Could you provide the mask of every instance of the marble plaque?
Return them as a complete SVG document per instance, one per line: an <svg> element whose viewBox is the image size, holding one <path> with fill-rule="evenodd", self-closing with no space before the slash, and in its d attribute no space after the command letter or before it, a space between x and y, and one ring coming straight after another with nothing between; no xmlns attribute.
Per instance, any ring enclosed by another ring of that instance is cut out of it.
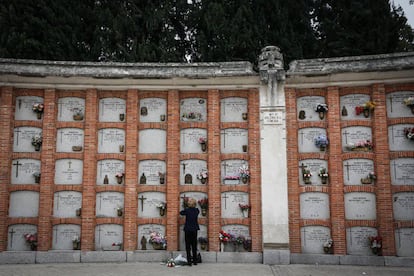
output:
<svg viewBox="0 0 414 276"><path fill-rule="evenodd" d="M153 249L152 244L149 243L150 235L153 232L159 233L163 236L165 237L166 233L164 225L154 224L145 224L141 225L138 225L138 249L143 250L143 245L147 250L151 250Z"/></svg>
<svg viewBox="0 0 414 276"><path fill-rule="evenodd" d="M310 179L311 183L310 184L313 185L322 185L322 180L320 176L318 175L321 168L323 168L328 169L327 164L328 165L326 160L318 159L306 159L300 161L298 167L299 165L299 181L300 185L305 185L302 175L302 167L307 170L311 170L310 171L312 175ZM326 181L328 182L324 184L326 184L330 181ZM328 170L328 174L329 174L329 170Z"/></svg>
<svg viewBox="0 0 414 276"><path fill-rule="evenodd" d="M37 232L37 227L36 225L28 224L16 224L8 226L7 243L7 250L10 251L31 251L31 249L29 243L25 241L24 235L27 234L36 234Z"/></svg>
<svg viewBox="0 0 414 276"><path fill-rule="evenodd" d="M60 121L82 121L85 115L85 99L76 97L64 97L58 99L58 115L57 120ZM82 115L80 116L75 116L77 115Z"/></svg>
<svg viewBox="0 0 414 276"><path fill-rule="evenodd" d="M121 146L125 146L125 130L121 129L113 128L108 128L104 129L100 129L98 132L98 153L122 153Z"/></svg>
<svg viewBox="0 0 414 276"><path fill-rule="evenodd" d="M180 132L180 152L183 153L203 153L202 148L200 142L199 144L199 140L200 138L205 139L207 139L207 133L206 129L194 128L185 128L187 129L182 129ZM208 145L208 140L207 143Z"/></svg>
<svg viewBox="0 0 414 276"><path fill-rule="evenodd" d="M98 161L97 166L97 185L106 185L106 181L108 185L120 185L117 181L116 173L123 173L125 170L125 166L124 161L119 160L115 159L105 159L107 160L102 160Z"/></svg>
<svg viewBox="0 0 414 276"><path fill-rule="evenodd" d="M370 242L369 237L373 237L378 235L377 229L370 227L351 227L346 229L347 254L352 255L373 255L372 251L370 247Z"/></svg>
<svg viewBox="0 0 414 276"><path fill-rule="evenodd" d="M412 91L397 91L399 92L395 92L386 94L386 102L387 114L388 118L410 117L414 116L413 115L413 114L410 107L409 107L404 104L404 100L410 97L414 97L414 92Z"/></svg>
<svg viewBox="0 0 414 276"><path fill-rule="evenodd" d="M33 110L33 106L34 104L43 103L44 101L42 97L32 96L19 96L17 97L16 98L15 119L16 120L32 120L37 121L37 115Z"/></svg>
<svg viewBox="0 0 414 276"><path fill-rule="evenodd" d="M414 257L414 228L401 228L395 230L396 254L400 257Z"/></svg>
<svg viewBox="0 0 414 276"><path fill-rule="evenodd" d="M202 185L201 180L197 178L197 174L199 174L203 169L207 169L207 162L203 160L193 159L189 159L191 160L184 160L180 161L180 183L181 185L188 184L198 185ZM207 180L206 184L208 182L208 178Z"/></svg>
<svg viewBox="0 0 414 276"><path fill-rule="evenodd" d="M167 120L167 107L166 100L161 98L145 98L140 100L140 122L162 122Z"/></svg>
<svg viewBox="0 0 414 276"><path fill-rule="evenodd" d="M198 202L198 201L207 197L207 195L206 193L198 192L186 192L180 194L180 210L182 210L184 209L183 204L184 198L194 198L197 202L196 209L197 207L200 211L200 215L198 216L202 217L201 210L201 208Z"/></svg>
<svg viewBox="0 0 414 276"><path fill-rule="evenodd" d="M393 203L394 219L397 220L402 220L413 221L414 219L414 192L403 192L399 193L395 193L393 196Z"/></svg>
<svg viewBox="0 0 414 276"><path fill-rule="evenodd" d="M138 180L144 174L146 179L146 183L144 184L151 185L156 185L165 184L166 182L166 165L165 161L157 160L144 160L139 162L138 175ZM164 174L164 181L163 183L159 173Z"/></svg>
<svg viewBox="0 0 414 276"><path fill-rule="evenodd" d="M227 98L221 99L220 108L221 106L221 122L242 122L247 120L248 119L247 100L246 98L236 97L231 97Z"/></svg>
<svg viewBox="0 0 414 276"><path fill-rule="evenodd" d="M57 250L73 250L73 240L75 237L80 238L81 234L81 229L80 225L70 224L59 224L53 226L52 248L52 249Z"/></svg>
<svg viewBox="0 0 414 276"><path fill-rule="evenodd" d="M37 217L39 208L39 193L34 191L16 191L10 193L9 212L9 217Z"/></svg>
<svg viewBox="0 0 414 276"><path fill-rule="evenodd" d="M74 128L62 128L57 130L56 145L56 151L59 152L70 152L81 151L83 150L84 142L84 132L82 129Z"/></svg>
<svg viewBox="0 0 414 276"><path fill-rule="evenodd" d="M398 158L397 159L393 159L390 163L391 181L393 185L414 185L414 158Z"/></svg>
<svg viewBox="0 0 414 276"><path fill-rule="evenodd" d="M375 194L371 193L361 192L352 192L350 193L345 193L344 197L345 205L345 218L352 220L376 220L376 199Z"/></svg>
<svg viewBox="0 0 414 276"><path fill-rule="evenodd" d="M83 176L83 160L73 159L60 159L56 160L55 167L55 184L70 185L77 185L82 184Z"/></svg>
<svg viewBox="0 0 414 276"><path fill-rule="evenodd" d="M357 115L355 109L357 106L361 106L365 104L366 102L370 101L370 96L365 94L351 94L349 95L341 96L340 99L341 119L344 120L367 120L371 117L365 118L363 114Z"/></svg>
<svg viewBox="0 0 414 276"><path fill-rule="evenodd" d="M118 216L117 212L118 208L122 208L123 210L124 204L124 194L119 192L101 192L96 194L96 216L99 217L116 217Z"/></svg>
<svg viewBox="0 0 414 276"><path fill-rule="evenodd" d="M126 105L126 103L124 99L116 98L105 98L99 100L99 121L102 122L121 122L125 121Z"/></svg>
<svg viewBox="0 0 414 276"><path fill-rule="evenodd" d="M37 184L36 181L34 174L42 172L41 171L41 164L40 160L34 159L15 159L12 161L11 172L11 184Z"/></svg>
<svg viewBox="0 0 414 276"><path fill-rule="evenodd" d="M249 197L248 193L231 191L232 192L223 192L221 195L221 206L222 218L243 218L243 214L239 204L249 204Z"/></svg>
<svg viewBox="0 0 414 276"><path fill-rule="evenodd" d="M76 217L76 210L82 207L82 193L74 191L59 191L61 192L56 192L54 195L53 212L53 216L56 217L63 218Z"/></svg>
<svg viewBox="0 0 414 276"><path fill-rule="evenodd" d="M344 128L341 130L342 142L343 151L352 151L352 146L354 146L361 142L368 141L366 140L372 141L372 129L368 127L356 126L352 127L348 127Z"/></svg>
<svg viewBox="0 0 414 276"><path fill-rule="evenodd" d="M404 132L405 127L406 128L414 128L414 125L404 124L399 124L395 125L392 125L388 126L388 135L389 147L390 151L413 151L414 149L414 140L410 139L407 138Z"/></svg>
<svg viewBox="0 0 414 276"><path fill-rule="evenodd" d="M42 130L41 128L31 127L18 127L14 129L13 146L13 151L16 152L36 152L35 148L32 144L32 138L36 136L41 136L42 134Z"/></svg>
<svg viewBox="0 0 414 276"><path fill-rule="evenodd" d="M180 225L179 240L179 250L184 251L186 250L185 245L185 240L184 225ZM201 224L199 225L200 229L197 236L198 238L200 237L204 237L208 238L206 225L203 225ZM200 243L198 241L197 245L198 251L201 251L200 247ZM183 256L186 257L186 255Z"/></svg>
<svg viewBox="0 0 414 276"><path fill-rule="evenodd" d="M349 159L343 161L343 170L344 184L347 185L362 185L361 183L361 179L364 178L369 178L369 173L374 171L374 165L372 160L368 159Z"/></svg>
<svg viewBox="0 0 414 276"><path fill-rule="evenodd" d="M264 125L283 125L283 122L286 121L284 113L280 111L262 111L261 113L261 117Z"/></svg>
<svg viewBox="0 0 414 276"><path fill-rule="evenodd" d="M300 194L300 213L302 219L329 219L330 215L329 200L329 195L325 193L313 192L309 193L304 193Z"/></svg>
<svg viewBox="0 0 414 276"><path fill-rule="evenodd" d="M161 217L160 214L160 209L156 206L162 203L166 203L166 197L165 193L159 192L145 192L143 193L139 193L138 196L138 217L146 218L155 217ZM167 207L168 209L168 204Z"/></svg>
<svg viewBox="0 0 414 276"><path fill-rule="evenodd" d="M331 238L330 228L322 226L306 226L300 228L301 234L301 243L302 253L309 254L323 254L324 252L323 246L326 241Z"/></svg>
<svg viewBox="0 0 414 276"><path fill-rule="evenodd" d="M139 131L139 153L166 153L166 131L161 129L147 129Z"/></svg>
<svg viewBox="0 0 414 276"><path fill-rule="evenodd" d="M247 129L235 128L226 128L228 129L223 129L220 131L221 141L221 153L244 153L248 152L248 131Z"/></svg>
<svg viewBox="0 0 414 276"><path fill-rule="evenodd" d="M205 99L201 98L189 98L185 99L180 100L180 113L181 121L206 121L207 119L207 102Z"/></svg>
<svg viewBox="0 0 414 276"><path fill-rule="evenodd" d="M300 121L320 121L319 114L315 110L318 104L324 104L325 102L325 98L321 96L308 96L304 97L299 97L297 100L297 110L298 114L297 114L299 122Z"/></svg>
<svg viewBox="0 0 414 276"><path fill-rule="evenodd" d="M320 135L325 135L326 137L326 129L322 128L303 128L298 130L298 138L299 152L320 152L320 148L315 145L315 138L319 136Z"/></svg>
<svg viewBox="0 0 414 276"><path fill-rule="evenodd" d="M230 160L225 160L221 162L221 176L223 180L223 183L227 185L235 185L242 184L244 183L240 180L239 173L239 169L243 166L247 166L248 168L248 161L239 159L228 159Z"/></svg>
<svg viewBox="0 0 414 276"><path fill-rule="evenodd" d="M123 236L123 226L114 224L102 224L96 226L95 231L95 250L102 250L106 251L117 250L122 250Z"/></svg>
<svg viewBox="0 0 414 276"><path fill-rule="evenodd" d="M250 236L249 227L245 225L233 224L223 225L222 229L226 232L236 236L241 236L248 237Z"/></svg>

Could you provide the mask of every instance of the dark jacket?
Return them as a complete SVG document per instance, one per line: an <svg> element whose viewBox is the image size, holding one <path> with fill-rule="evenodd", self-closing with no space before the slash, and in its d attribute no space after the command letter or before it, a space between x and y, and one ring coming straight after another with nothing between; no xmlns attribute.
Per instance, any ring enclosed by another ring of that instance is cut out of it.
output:
<svg viewBox="0 0 414 276"><path fill-rule="evenodd" d="M180 215L186 216L186 219L184 227L184 231L196 231L200 229L199 227L198 220L198 216L200 212L198 208L193 208L195 207L191 208L187 208L184 210L180 211Z"/></svg>

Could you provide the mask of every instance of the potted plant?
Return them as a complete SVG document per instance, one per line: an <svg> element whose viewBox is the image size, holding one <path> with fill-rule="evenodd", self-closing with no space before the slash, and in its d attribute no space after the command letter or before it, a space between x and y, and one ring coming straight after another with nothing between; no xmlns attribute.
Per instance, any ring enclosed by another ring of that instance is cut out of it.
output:
<svg viewBox="0 0 414 276"><path fill-rule="evenodd" d="M333 241L330 237L327 241L325 241L323 246L324 248L324 252L328 254L332 254L333 252Z"/></svg>
<svg viewBox="0 0 414 276"><path fill-rule="evenodd" d="M78 121L79 121L83 120L84 116L83 111L81 108L74 108L73 111L73 120Z"/></svg>
<svg viewBox="0 0 414 276"><path fill-rule="evenodd" d="M24 233L24 237L26 241L29 245L31 250L33 251L37 250L37 233L33 234L27 234L29 233L25 234Z"/></svg>
<svg viewBox="0 0 414 276"><path fill-rule="evenodd" d="M35 112L37 115L37 119L39 119L39 121L42 117L42 113L44 112L44 104L42 103L34 103L32 108L33 112Z"/></svg>
<svg viewBox="0 0 414 276"><path fill-rule="evenodd" d="M35 151L40 151L40 148L42 144L42 135L40 134L38 135L36 135L32 137L32 140L31 144L35 147Z"/></svg>
<svg viewBox="0 0 414 276"><path fill-rule="evenodd" d="M239 169L239 176L243 183L246 184L248 182L250 175L249 169L247 165L242 165Z"/></svg>
<svg viewBox="0 0 414 276"><path fill-rule="evenodd" d="M321 179L322 184L326 184L329 176L328 172L326 168L323 167L319 169L319 173L318 175Z"/></svg>
<svg viewBox="0 0 414 276"><path fill-rule="evenodd" d="M243 217L248 218L249 216L249 211L251 207L249 204L243 204L239 203L239 206L242 212L243 216Z"/></svg>
<svg viewBox="0 0 414 276"><path fill-rule="evenodd" d="M158 250L162 250L166 249L167 245L167 241L165 237L158 232L151 232L150 235L149 242L153 247L153 249Z"/></svg>
<svg viewBox="0 0 414 276"><path fill-rule="evenodd" d="M160 184L164 184L165 182L165 173L160 172L158 173L159 177L159 180Z"/></svg>
<svg viewBox="0 0 414 276"><path fill-rule="evenodd" d="M197 179L199 179L203 185L204 184L207 182L208 175L208 173L207 169L203 169L196 175Z"/></svg>
<svg viewBox="0 0 414 276"><path fill-rule="evenodd" d="M209 198L205 197L202 199L198 200L198 202L200 206L202 215L205 216L207 215L208 205L208 199Z"/></svg>
<svg viewBox="0 0 414 276"><path fill-rule="evenodd" d="M404 128L404 133L406 138L410 140L414 140L414 128L406 127L408 128Z"/></svg>
<svg viewBox="0 0 414 276"><path fill-rule="evenodd" d="M161 202L157 204L156 207L159 208L159 212L160 216L164 216L165 215L166 207L167 209L167 204L165 202Z"/></svg>
<svg viewBox="0 0 414 276"><path fill-rule="evenodd" d="M324 103L320 103L316 105L315 112L318 112L319 116L319 117L322 121L323 118L324 120L325 114L328 110L328 105Z"/></svg>
<svg viewBox="0 0 414 276"><path fill-rule="evenodd" d="M122 184L123 178L125 174L124 172L117 172L115 176L117 178L117 182L118 184Z"/></svg>
<svg viewBox="0 0 414 276"><path fill-rule="evenodd" d="M404 104L411 109L411 111L414 115L414 97L412 96L409 97L403 100Z"/></svg>
<svg viewBox="0 0 414 276"><path fill-rule="evenodd" d="M370 238L369 236L370 245L372 252L376 255L381 255L382 245L382 237L378 236L371 236Z"/></svg>
<svg viewBox="0 0 414 276"><path fill-rule="evenodd" d="M118 217L122 217L123 213L123 208L121 207L117 207L117 215Z"/></svg>
<svg viewBox="0 0 414 276"><path fill-rule="evenodd" d="M205 152L207 149L207 138L205 137L199 137L198 142L201 146L202 151Z"/></svg>
<svg viewBox="0 0 414 276"><path fill-rule="evenodd" d="M75 235L72 239L73 246L73 250L80 250L80 240L79 236Z"/></svg>
<svg viewBox="0 0 414 276"><path fill-rule="evenodd" d="M317 136L314 140L315 146L319 147L320 149L320 151L324 151L328 145L329 143L328 139L326 135L320 134L322 135Z"/></svg>
<svg viewBox="0 0 414 276"><path fill-rule="evenodd" d="M77 209L76 210L76 216L80 217L81 215L81 210L83 209L79 208Z"/></svg>
<svg viewBox="0 0 414 276"><path fill-rule="evenodd" d="M36 184L40 183L41 173L39 172L34 172L33 175L35 179L35 183L38 183Z"/></svg>
<svg viewBox="0 0 414 276"><path fill-rule="evenodd" d="M202 250L206 250L208 242L208 238L204 237L200 237L199 236L198 241L200 244L201 251Z"/></svg>
<svg viewBox="0 0 414 276"><path fill-rule="evenodd" d="M370 112L374 110L376 105L373 101L367 101L367 102L360 106L357 106L355 107L356 115L361 115L359 114L363 113L364 117L368 118L370 114Z"/></svg>

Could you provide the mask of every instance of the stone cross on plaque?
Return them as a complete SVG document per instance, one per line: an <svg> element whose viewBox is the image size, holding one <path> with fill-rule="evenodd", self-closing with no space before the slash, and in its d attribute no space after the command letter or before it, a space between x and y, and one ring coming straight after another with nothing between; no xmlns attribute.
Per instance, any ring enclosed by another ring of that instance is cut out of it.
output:
<svg viewBox="0 0 414 276"><path fill-rule="evenodd" d="M20 145L19 144L19 135L21 131L19 128L17 128L13 131L16 133L16 146Z"/></svg>
<svg viewBox="0 0 414 276"><path fill-rule="evenodd" d="M18 178L18 174L19 166L22 166L21 162L20 164L18 160L17 159L16 163L13 164L13 166L16 166L16 178Z"/></svg>
<svg viewBox="0 0 414 276"><path fill-rule="evenodd" d="M100 193L97 195L99 199L99 210L101 210L102 200L102 194Z"/></svg>
<svg viewBox="0 0 414 276"><path fill-rule="evenodd" d="M16 232L15 232L13 228L12 227L10 233L9 231L10 237L10 248L13 248L13 237Z"/></svg>
<svg viewBox="0 0 414 276"><path fill-rule="evenodd" d="M139 199L141 202L141 212L143 212L144 206L144 201L148 198L145 198L142 194L141 197Z"/></svg>
<svg viewBox="0 0 414 276"><path fill-rule="evenodd" d="M224 209L227 209L227 200L229 197L228 198L227 194L223 194L225 195L221 197L224 199Z"/></svg>
<svg viewBox="0 0 414 276"><path fill-rule="evenodd" d="M348 144L348 134L350 134L346 129L343 133L345 140L345 144Z"/></svg>
<svg viewBox="0 0 414 276"><path fill-rule="evenodd" d="M346 171L348 182L350 179L350 173L349 170L351 166L352 168L352 165L351 165L347 162L344 166L346 167Z"/></svg>

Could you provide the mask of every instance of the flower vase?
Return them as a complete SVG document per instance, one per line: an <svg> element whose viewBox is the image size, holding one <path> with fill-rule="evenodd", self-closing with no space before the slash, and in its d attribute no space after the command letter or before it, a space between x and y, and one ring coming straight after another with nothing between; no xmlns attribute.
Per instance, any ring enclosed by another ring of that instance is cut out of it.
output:
<svg viewBox="0 0 414 276"><path fill-rule="evenodd" d="M321 145L320 147L320 151L325 151L326 147L325 145Z"/></svg>
<svg viewBox="0 0 414 276"><path fill-rule="evenodd" d="M159 209L159 213L161 217L165 215L165 209L161 208Z"/></svg>
<svg viewBox="0 0 414 276"><path fill-rule="evenodd" d="M244 218L248 218L249 216L249 209L243 209L242 212Z"/></svg>
<svg viewBox="0 0 414 276"><path fill-rule="evenodd" d="M201 208L201 212L202 216L206 216L207 214L207 208Z"/></svg>
<svg viewBox="0 0 414 276"><path fill-rule="evenodd" d="M248 177L246 176L245 176L241 177L241 179L243 184L247 184L248 180Z"/></svg>
<svg viewBox="0 0 414 276"><path fill-rule="evenodd" d="M73 120L75 121L79 121L83 120L83 115L73 115Z"/></svg>
<svg viewBox="0 0 414 276"><path fill-rule="evenodd" d="M160 243L152 243L153 249L156 250L162 250L163 249L163 245Z"/></svg>
<svg viewBox="0 0 414 276"><path fill-rule="evenodd" d="M78 241L73 241L73 250L79 250L80 248L80 242Z"/></svg>
<svg viewBox="0 0 414 276"><path fill-rule="evenodd" d="M222 241L220 244L220 252L224 252L224 244Z"/></svg>
<svg viewBox="0 0 414 276"><path fill-rule="evenodd" d="M30 244L30 248L32 251L36 251L37 249L37 245L33 242L31 243Z"/></svg>
<svg viewBox="0 0 414 276"><path fill-rule="evenodd" d="M38 184L40 183L40 176L35 176L35 183Z"/></svg>
<svg viewBox="0 0 414 276"><path fill-rule="evenodd" d="M319 113L318 111L319 115L320 120L323 120L325 115L325 112L320 111Z"/></svg>
<svg viewBox="0 0 414 276"><path fill-rule="evenodd" d="M207 178L203 178L200 180L202 184L206 184L207 180Z"/></svg>
<svg viewBox="0 0 414 276"><path fill-rule="evenodd" d="M40 144L36 144L35 146L34 144L35 150L36 151L40 151L41 145ZM38 114L39 114L39 113L38 112Z"/></svg>
<svg viewBox="0 0 414 276"><path fill-rule="evenodd" d="M120 145L119 148L119 150L122 154L124 152L125 148L125 146L124 145Z"/></svg>
<svg viewBox="0 0 414 276"><path fill-rule="evenodd" d="M363 114L365 118L368 118L370 114L370 110L368 109L364 109Z"/></svg>
<svg viewBox="0 0 414 276"><path fill-rule="evenodd" d="M206 250L207 246L207 244L203 243L200 244L200 249L202 250Z"/></svg>
<svg viewBox="0 0 414 276"><path fill-rule="evenodd" d="M123 213L123 210L122 209L118 209L117 211L117 215L118 217L122 217Z"/></svg>
<svg viewBox="0 0 414 276"><path fill-rule="evenodd" d="M124 121L125 117L125 115L126 114L123 113L119 114L119 119L120 121Z"/></svg>
<svg viewBox="0 0 414 276"><path fill-rule="evenodd" d="M242 148L243 152L247 152L247 145L243 145Z"/></svg>
<svg viewBox="0 0 414 276"><path fill-rule="evenodd" d="M122 184L123 178L122 176L118 176L117 178L117 182L118 184Z"/></svg>
<svg viewBox="0 0 414 276"><path fill-rule="evenodd" d="M327 184L328 177L322 177L321 180L322 185L323 184Z"/></svg>
<svg viewBox="0 0 414 276"><path fill-rule="evenodd" d="M203 152L206 152L207 148L207 144L205 143L201 143L201 148Z"/></svg>
<svg viewBox="0 0 414 276"><path fill-rule="evenodd" d="M332 252L332 248L327 246L324 246L324 252L327 254L331 254Z"/></svg>
<svg viewBox="0 0 414 276"><path fill-rule="evenodd" d="M35 113L37 114L37 118L39 121L42 117L42 113L40 112Z"/></svg>
<svg viewBox="0 0 414 276"><path fill-rule="evenodd" d="M163 121L161 122L165 121L166 117L165 115L160 115L160 121Z"/></svg>
<svg viewBox="0 0 414 276"><path fill-rule="evenodd" d="M164 184L165 182L165 177L160 177L160 184Z"/></svg>
<svg viewBox="0 0 414 276"><path fill-rule="evenodd" d="M304 177L304 179L303 179L305 184L311 184L310 178L308 177Z"/></svg>
<svg viewBox="0 0 414 276"><path fill-rule="evenodd" d="M76 211L76 216L79 217L81 216L81 208L78 208Z"/></svg>
<svg viewBox="0 0 414 276"><path fill-rule="evenodd" d="M248 118L248 113L242 113L242 116L243 120L247 120Z"/></svg>
<svg viewBox="0 0 414 276"><path fill-rule="evenodd" d="M411 110L412 114L414 114L414 103L413 105L409 105L409 107Z"/></svg>

